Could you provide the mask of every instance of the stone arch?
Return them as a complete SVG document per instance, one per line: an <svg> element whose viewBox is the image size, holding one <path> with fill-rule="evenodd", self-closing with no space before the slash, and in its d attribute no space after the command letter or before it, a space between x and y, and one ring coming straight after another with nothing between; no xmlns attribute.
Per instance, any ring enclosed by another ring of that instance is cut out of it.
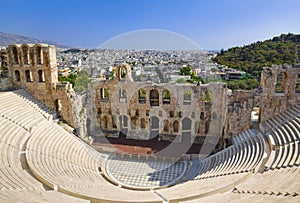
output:
<svg viewBox="0 0 300 203"><path fill-rule="evenodd" d="M187 105L191 104L191 92L187 90L184 91L183 100L183 104Z"/></svg>
<svg viewBox="0 0 300 203"><path fill-rule="evenodd" d="M138 97L139 103L143 104L146 103L146 90L144 89L139 89L138 93Z"/></svg>
<svg viewBox="0 0 300 203"><path fill-rule="evenodd" d="M124 64L119 65L117 68L116 74L116 78L121 81L124 80L131 80L132 82L131 73L131 66L127 64L124 63Z"/></svg>
<svg viewBox="0 0 300 203"><path fill-rule="evenodd" d="M22 55L23 63L24 65L28 65L29 63L29 49L28 45L22 45Z"/></svg>
<svg viewBox="0 0 300 203"><path fill-rule="evenodd" d="M120 80L124 80L127 74L127 71L125 67L121 67L119 70L119 78Z"/></svg>
<svg viewBox="0 0 300 203"><path fill-rule="evenodd" d="M277 82L276 80L275 91L277 93L285 93L287 78L287 74L285 72L281 72L277 74L277 80L276 78Z"/></svg>
<svg viewBox="0 0 300 203"><path fill-rule="evenodd" d="M165 121L164 119L164 132L165 132L169 133L170 129L170 121L166 119Z"/></svg>
<svg viewBox="0 0 300 203"><path fill-rule="evenodd" d="M163 103L164 104L170 104L170 91L166 89L164 89L162 93Z"/></svg>
<svg viewBox="0 0 300 203"><path fill-rule="evenodd" d="M32 74L30 70L26 70L25 72L26 82L32 82L33 81L32 78Z"/></svg>
<svg viewBox="0 0 300 203"><path fill-rule="evenodd" d="M186 118L186 116L182 121L182 142L189 142L191 141L191 137L192 129L191 131L192 122L190 118Z"/></svg>
<svg viewBox="0 0 300 203"><path fill-rule="evenodd" d="M146 127L146 120L143 118L141 118L140 123L140 127L141 129L145 129Z"/></svg>
<svg viewBox="0 0 300 203"><path fill-rule="evenodd" d="M159 106L159 94L157 89L154 89L150 90L150 99L149 97L150 101L150 105L153 106Z"/></svg>
<svg viewBox="0 0 300 203"><path fill-rule="evenodd" d="M101 88L100 91L100 100L105 101L109 100L108 99L108 89L106 88Z"/></svg>
<svg viewBox="0 0 300 203"><path fill-rule="evenodd" d="M41 82L45 82L44 73L44 71L40 69L39 71L38 69L38 81Z"/></svg>
<svg viewBox="0 0 300 203"><path fill-rule="evenodd" d="M16 46L12 46L12 47L11 51L13 60L13 64L19 64L18 57L18 50Z"/></svg>
<svg viewBox="0 0 300 203"><path fill-rule="evenodd" d="M155 116L151 116L153 117L150 117L150 124L151 122L150 129L150 136L151 138L158 137L159 133L159 118Z"/></svg>
<svg viewBox="0 0 300 203"><path fill-rule="evenodd" d="M126 102L127 97L126 90L124 89L120 89L119 92L119 98L120 102Z"/></svg>
<svg viewBox="0 0 300 203"><path fill-rule="evenodd" d="M182 131L191 131L191 124L192 122L190 118L184 118L182 121Z"/></svg>
<svg viewBox="0 0 300 203"><path fill-rule="evenodd" d="M16 82L20 82L21 81L20 72L19 70L15 70L15 80Z"/></svg>
<svg viewBox="0 0 300 203"><path fill-rule="evenodd" d="M43 64L43 56L42 47L39 45L35 47L35 52L36 60L36 64L40 65Z"/></svg>
<svg viewBox="0 0 300 203"><path fill-rule="evenodd" d="M173 123L173 131L174 133L178 133L179 131L179 123L176 119Z"/></svg>
<svg viewBox="0 0 300 203"><path fill-rule="evenodd" d="M55 110L57 112L61 112L62 108L61 101L60 99L56 99L54 102Z"/></svg>
<svg viewBox="0 0 300 203"><path fill-rule="evenodd" d="M128 117L125 115L120 115L119 118L120 131L124 132L122 133L127 133L128 129Z"/></svg>

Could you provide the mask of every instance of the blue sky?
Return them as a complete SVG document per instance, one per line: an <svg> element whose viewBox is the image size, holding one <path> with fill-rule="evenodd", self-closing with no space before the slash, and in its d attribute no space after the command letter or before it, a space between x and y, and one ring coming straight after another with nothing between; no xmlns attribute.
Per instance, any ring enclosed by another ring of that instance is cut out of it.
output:
<svg viewBox="0 0 300 203"><path fill-rule="evenodd" d="M0 31L10 32L40 39L44 39L75 46L92 48L97 47L111 38L124 33L136 30L147 29L161 29L178 33L187 37L196 42L201 47L205 49L218 49L244 45L259 40L264 40L283 33L300 33L300 0L294 0L173 0L75 0L69 1L59 0L18 0L13 1L1 1Z"/></svg>

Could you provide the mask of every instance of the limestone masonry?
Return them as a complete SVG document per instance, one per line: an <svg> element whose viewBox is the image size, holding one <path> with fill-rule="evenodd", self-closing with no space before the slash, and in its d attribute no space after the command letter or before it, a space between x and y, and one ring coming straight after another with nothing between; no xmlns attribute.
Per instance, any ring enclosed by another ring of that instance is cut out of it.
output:
<svg viewBox="0 0 300 203"><path fill-rule="evenodd" d="M252 91L237 91L233 93L227 88L225 83L191 84L164 83L158 84L150 82L134 82L131 77L131 67L127 64L122 64L114 68L111 79L105 80L101 78L91 81L89 92L85 95L76 95L71 84L59 82L57 72L55 47L47 44L13 44L0 52L0 58L3 68L3 73L15 87L23 88L55 112L79 133L82 138L89 136L94 137L101 136L118 137L120 133L126 134L126 138L143 140L153 138L160 140L166 140L178 142L194 142L203 144L206 137L206 142L217 143L216 150L222 149L232 142L232 138L239 133L250 128L259 128L259 124L293 106L300 103L300 66L277 66L267 67L262 71L260 88ZM257 120L250 117L255 108L259 116Z"/></svg>

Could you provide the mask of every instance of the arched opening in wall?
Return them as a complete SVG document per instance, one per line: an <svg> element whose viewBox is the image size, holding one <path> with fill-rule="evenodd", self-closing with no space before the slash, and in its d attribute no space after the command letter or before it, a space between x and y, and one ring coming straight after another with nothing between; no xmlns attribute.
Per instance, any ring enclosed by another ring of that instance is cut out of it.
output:
<svg viewBox="0 0 300 203"><path fill-rule="evenodd" d="M162 97L163 95L163 104L170 104L170 91L166 89L164 89L163 92Z"/></svg>
<svg viewBox="0 0 300 203"><path fill-rule="evenodd" d="M18 54L17 47L13 46L12 49L13 64L19 64L18 59Z"/></svg>
<svg viewBox="0 0 300 203"><path fill-rule="evenodd" d="M286 83L287 78L287 74L285 73L278 73L277 76L277 81L275 87L275 93L285 93Z"/></svg>
<svg viewBox="0 0 300 203"><path fill-rule="evenodd" d="M141 129L145 129L146 127L146 120L143 118L141 118L140 123L140 127Z"/></svg>
<svg viewBox="0 0 300 203"><path fill-rule="evenodd" d="M150 118L150 124L151 122L150 129L150 138L152 138L157 137L158 139L159 131L159 121L158 117L154 116Z"/></svg>
<svg viewBox="0 0 300 203"><path fill-rule="evenodd" d="M179 123L176 119L173 123L173 131L174 133L178 133L179 131Z"/></svg>
<svg viewBox="0 0 300 203"><path fill-rule="evenodd" d="M126 90L124 89L120 89L119 92L119 98L121 103L125 103L126 101Z"/></svg>
<svg viewBox="0 0 300 203"><path fill-rule="evenodd" d="M150 105L153 106L159 106L159 95L158 90L154 89L153 88L150 92Z"/></svg>
<svg viewBox="0 0 300 203"><path fill-rule="evenodd" d="M62 109L61 102L59 99L56 99L54 102L55 111L57 112L58 117L60 117L60 113Z"/></svg>
<svg viewBox="0 0 300 203"><path fill-rule="evenodd" d="M24 65L28 65L29 63L29 50L27 46L23 46L22 48L23 60Z"/></svg>
<svg viewBox="0 0 300 203"><path fill-rule="evenodd" d="M32 74L30 70L26 70L25 73L26 78L26 82L32 82L33 81L32 78Z"/></svg>
<svg viewBox="0 0 300 203"><path fill-rule="evenodd" d="M119 71L119 78L120 80L124 80L127 74L127 72L126 68L120 68Z"/></svg>
<svg viewBox="0 0 300 203"><path fill-rule="evenodd" d="M36 63L39 65L43 63L42 58L43 57L42 54L42 48L39 46L37 46L35 50L36 56Z"/></svg>
<svg viewBox="0 0 300 203"><path fill-rule="evenodd" d="M190 142L191 140L191 126L192 122L191 119L187 118L184 118L182 121L182 142Z"/></svg>
<svg viewBox="0 0 300 203"><path fill-rule="evenodd" d="M185 90L184 93L183 100L183 104L186 105L190 105L191 103L191 92L187 90Z"/></svg>
<svg viewBox="0 0 300 203"><path fill-rule="evenodd" d="M295 89L295 93L300 93L300 72L297 76Z"/></svg>
<svg viewBox="0 0 300 203"><path fill-rule="evenodd" d="M258 107L254 107L251 112L251 128L254 129L258 129L259 125L258 127L260 120L260 107L256 106Z"/></svg>
<svg viewBox="0 0 300 203"><path fill-rule="evenodd" d="M38 70L38 74L39 82L45 82L44 74L43 70Z"/></svg>
<svg viewBox="0 0 300 203"><path fill-rule="evenodd" d="M170 128L170 124L169 120L164 120L164 131L165 133L169 133Z"/></svg>
<svg viewBox="0 0 300 203"><path fill-rule="evenodd" d="M105 102L108 101L108 92L107 88L101 88L100 91L100 100Z"/></svg>
<svg viewBox="0 0 300 203"><path fill-rule="evenodd" d="M8 77L9 75L9 69L7 67L3 67L1 75L1 77Z"/></svg>
<svg viewBox="0 0 300 203"><path fill-rule="evenodd" d="M103 129L107 129L108 127L108 120L107 116L103 116L101 120L101 128Z"/></svg>
<svg viewBox="0 0 300 203"><path fill-rule="evenodd" d="M20 72L19 70L15 70L15 82L20 82L21 81Z"/></svg>
<svg viewBox="0 0 300 203"><path fill-rule="evenodd" d="M146 103L146 90L142 89L139 89L138 93L138 97L139 103L143 104Z"/></svg>

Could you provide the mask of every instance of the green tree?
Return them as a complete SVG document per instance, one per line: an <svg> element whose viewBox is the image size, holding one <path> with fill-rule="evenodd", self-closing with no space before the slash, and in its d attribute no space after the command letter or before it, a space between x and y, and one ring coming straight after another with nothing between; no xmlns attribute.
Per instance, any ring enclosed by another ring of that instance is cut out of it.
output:
<svg viewBox="0 0 300 203"><path fill-rule="evenodd" d="M179 74L182 75L187 75L185 76L190 75L191 75L191 68L189 66L185 66L181 68Z"/></svg>
<svg viewBox="0 0 300 203"><path fill-rule="evenodd" d="M83 71L79 72L75 83L74 90L77 92L83 92L87 90L88 89L88 85L91 81L88 75L87 71Z"/></svg>

